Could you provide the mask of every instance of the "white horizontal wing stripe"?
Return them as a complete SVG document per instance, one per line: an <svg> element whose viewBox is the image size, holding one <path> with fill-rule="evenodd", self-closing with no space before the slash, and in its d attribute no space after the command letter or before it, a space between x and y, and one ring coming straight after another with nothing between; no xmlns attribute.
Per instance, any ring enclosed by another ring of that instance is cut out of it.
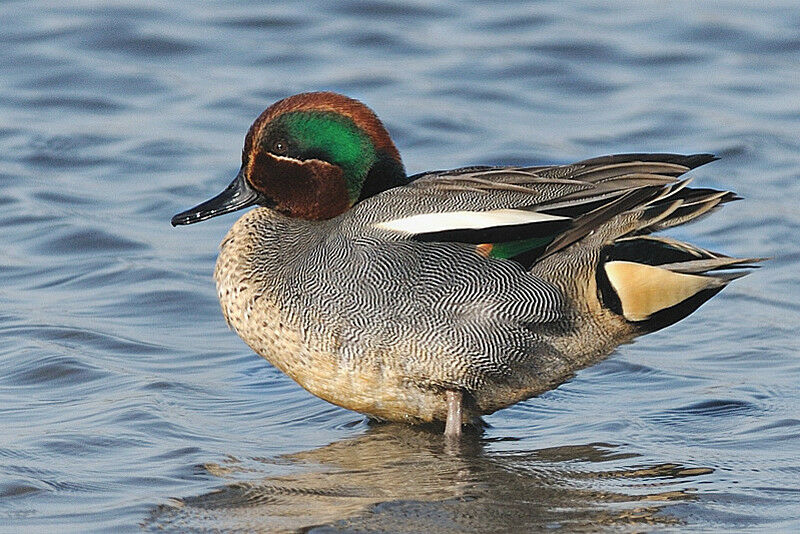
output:
<svg viewBox="0 0 800 534"><path fill-rule="evenodd" d="M532 211L513 209L502 209L489 211L463 211L421 214L374 224L377 228L409 234L419 234L461 229L481 229L494 227L526 224L567 219L567 217L551 215Z"/></svg>

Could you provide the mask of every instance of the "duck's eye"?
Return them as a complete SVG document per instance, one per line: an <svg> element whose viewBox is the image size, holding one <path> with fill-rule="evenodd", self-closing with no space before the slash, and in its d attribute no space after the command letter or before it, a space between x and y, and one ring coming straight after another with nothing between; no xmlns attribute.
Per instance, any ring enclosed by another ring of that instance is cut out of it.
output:
<svg viewBox="0 0 800 534"><path fill-rule="evenodd" d="M288 146L287 142L283 139L279 139L272 143L271 152L277 155L285 155L288 151Z"/></svg>

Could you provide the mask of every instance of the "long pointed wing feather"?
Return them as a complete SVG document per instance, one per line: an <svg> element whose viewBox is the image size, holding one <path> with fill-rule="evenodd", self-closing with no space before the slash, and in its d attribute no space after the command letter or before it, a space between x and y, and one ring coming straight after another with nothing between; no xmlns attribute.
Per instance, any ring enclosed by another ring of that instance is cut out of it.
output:
<svg viewBox="0 0 800 534"><path fill-rule="evenodd" d="M691 189L678 177L695 167L717 159L709 154L688 155L664 154L626 154L591 159L573 164L545 167L513 167L501 168L473 167L418 175L406 186L389 190L365 202L373 228L394 235L399 239L413 239L423 241L452 241L477 244L488 243L530 242L530 246L543 247L541 238L550 236L549 244L538 254L551 254L571 245L612 219L624 213L639 213L615 238L649 225L652 229L670 226L672 216L688 220L733 197L733 193Z"/></svg>

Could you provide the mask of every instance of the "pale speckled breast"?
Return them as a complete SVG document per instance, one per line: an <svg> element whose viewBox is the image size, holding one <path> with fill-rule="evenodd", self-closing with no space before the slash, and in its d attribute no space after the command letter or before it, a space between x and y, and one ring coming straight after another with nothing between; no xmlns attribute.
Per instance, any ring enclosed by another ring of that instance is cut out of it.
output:
<svg viewBox="0 0 800 534"><path fill-rule="evenodd" d="M218 295L224 316L229 325L252 349L313 394L339 406L388 420L427 421L444 419L447 409L442 393L428 388L418 388L403 375L402 369L391 363L401 361L404 355L387 353L378 358L368 354L348 355L334 325L326 329L321 323L326 317L315 317L321 331L327 330L327 339L321 339L303 328L303 319L290 303L291 297L281 289L291 284L291 269L272 269L261 265L265 260L291 257L293 245L307 242L302 235L294 242L281 242L280 235L288 233L285 219L265 209L256 209L240 218L223 240L215 271Z"/></svg>

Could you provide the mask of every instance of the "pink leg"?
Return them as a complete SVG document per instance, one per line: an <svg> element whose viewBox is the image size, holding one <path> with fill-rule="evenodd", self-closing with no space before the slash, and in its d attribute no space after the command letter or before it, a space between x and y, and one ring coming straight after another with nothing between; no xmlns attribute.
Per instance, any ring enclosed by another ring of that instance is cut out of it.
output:
<svg viewBox="0 0 800 534"><path fill-rule="evenodd" d="M448 413L446 421L445 432L446 437L458 438L461 436L462 424L462 393L459 391L446 390L446 397L448 409Z"/></svg>

